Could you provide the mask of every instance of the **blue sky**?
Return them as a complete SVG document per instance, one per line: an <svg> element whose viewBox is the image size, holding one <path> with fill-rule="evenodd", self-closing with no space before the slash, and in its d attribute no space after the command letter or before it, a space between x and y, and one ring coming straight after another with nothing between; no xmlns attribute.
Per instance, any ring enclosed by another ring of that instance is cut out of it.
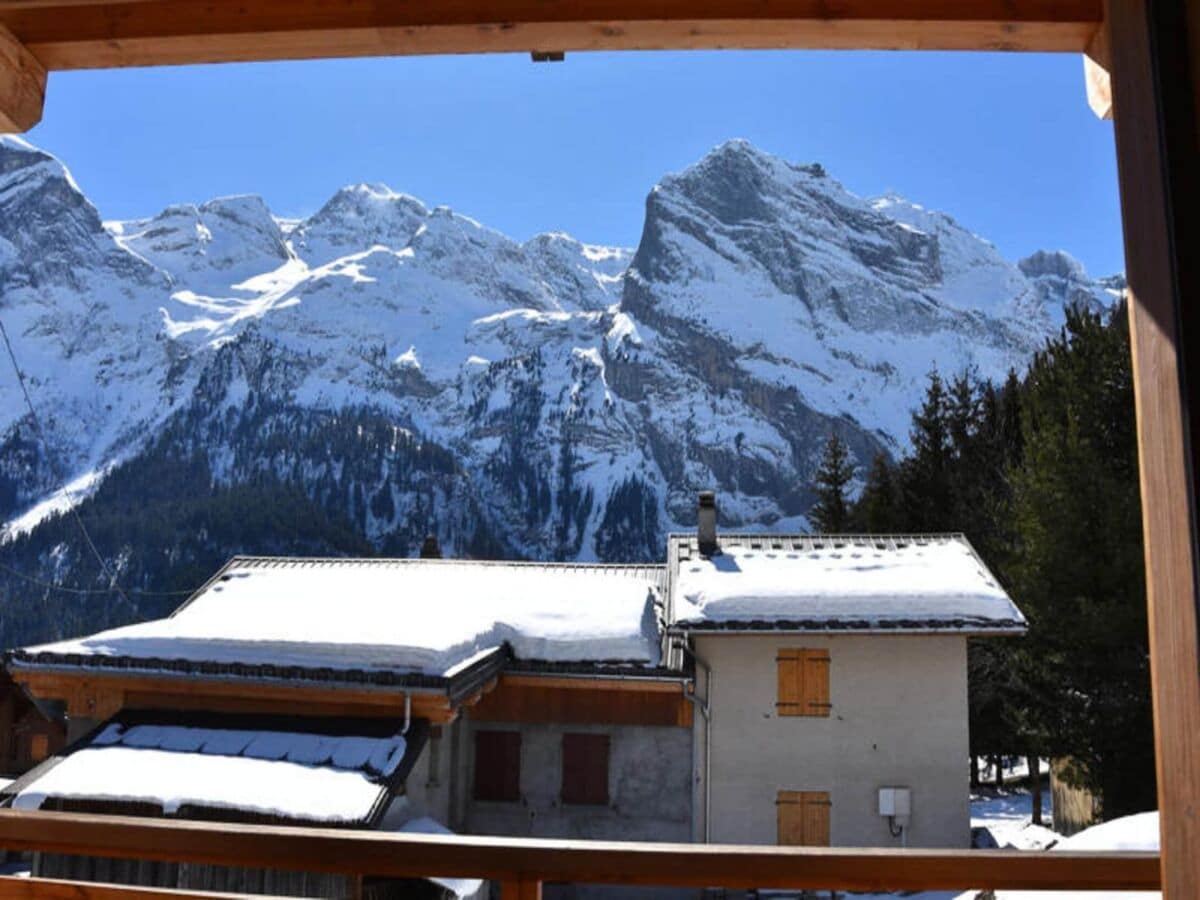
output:
<svg viewBox="0 0 1200 900"><path fill-rule="evenodd" d="M596 243L637 244L646 192L666 172L681 169L727 138L742 137L773 153L801 162L819 161L848 188L866 196L892 189L929 207L944 209L1015 258L1039 248L1066 248L1097 275L1123 270L1111 123L1097 121L1087 107L1080 58L1074 55L717 52L712 53L570 54L562 64L533 64L523 55L303 62L52 74L44 121L26 137L62 158L106 218L143 217L169 204L243 192L261 193L277 215L296 216L314 212L339 186L377 180L434 204L447 204L521 240L543 230L562 230Z"/></svg>

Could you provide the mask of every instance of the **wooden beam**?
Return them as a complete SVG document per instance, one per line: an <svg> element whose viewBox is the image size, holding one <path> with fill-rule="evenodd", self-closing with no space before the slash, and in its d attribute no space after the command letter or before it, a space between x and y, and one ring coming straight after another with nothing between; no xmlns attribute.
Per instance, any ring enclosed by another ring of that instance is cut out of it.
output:
<svg viewBox="0 0 1200 900"><path fill-rule="evenodd" d="M106 718L123 708L194 709L222 712L277 712L281 709L292 709L307 715L388 716L404 715L404 687L379 688L338 686L307 683L269 682L196 676L159 676L122 672L45 670L17 667L11 675L37 698L66 700L73 714L88 718ZM439 724L452 722L456 714L445 694L436 692L412 692L412 715Z"/></svg>
<svg viewBox="0 0 1200 900"><path fill-rule="evenodd" d="M2 809L0 813L0 846L11 849L83 855L365 875L385 878L476 877L505 882L537 881L740 888L834 889L864 891L985 889L1156 890L1160 880L1157 854L1129 852L1110 853L820 848L580 841L501 837L420 835L338 829L318 829Z"/></svg>
<svg viewBox="0 0 1200 900"><path fill-rule="evenodd" d="M261 896L252 898L244 894L237 894L78 882L53 879L0 876L0 895L7 900L261 900Z"/></svg>
<svg viewBox="0 0 1200 900"><path fill-rule="evenodd" d="M1171 900L1200 897L1200 677L1200 596L1198 592L1197 476L1200 472L1200 256L1200 121L1196 99L1200 86L1196 57L1200 46L1189 46L1189 34L1200 35L1200 7L1185 0L1107 0L1107 25L1112 64L1114 117L1128 278L1146 568L1157 766L1165 897Z"/></svg>
<svg viewBox="0 0 1200 900"><path fill-rule="evenodd" d="M0 133L20 133L30 129L39 122L42 117L47 78L46 68L8 29L0 25Z"/></svg>
<svg viewBox="0 0 1200 900"><path fill-rule="evenodd" d="M664 693L678 695L684 693L680 679L669 679L655 680L647 678L609 678L581 676L576 677L555 675L527 674L511 674L505 673L500 680L501 687L561 688L571 690L623 691L639 693Z"/></svg>
<svg viewBox="0 0 1200 900"><path fill-rule="evenodd" d="M517 881L506 881L501 885L500 900L542 900L542 882L535 880L519 880Z"/></svg>
<svg viewBox="0 0 1200 900"><path fill-rule="evenodd" d="M1111 65L1111 55L1108 28L1100 27L1089 44L1083 57L1085 81L1089 106L1100 119L1108 120L1112 118L1112 96L1110 71Z"/></svg>
<svg viewBox="0 0 1200 900"><path fill-rule="evenodd" d="M479 722L504 722L691 727L693 720L693 708L679 684L674 684L674 692L598 689L584 685L567 687L545 686L535 683L512 683L506 675L495 691L483 697L470 711L470 719Z"/></svg>
<svg viewBox="0 0 1200 900"><path fill-rule="evenodd" d="M559 53L592 50L761 48L1003 50L1082 52L1102 19L1101 0L758 0L751 5L740 0L504 0L405 0L247 0L237 3L214 3L203 0L0 0L0 19L50 70L213 62L448 53L513 52Z"/></svg>

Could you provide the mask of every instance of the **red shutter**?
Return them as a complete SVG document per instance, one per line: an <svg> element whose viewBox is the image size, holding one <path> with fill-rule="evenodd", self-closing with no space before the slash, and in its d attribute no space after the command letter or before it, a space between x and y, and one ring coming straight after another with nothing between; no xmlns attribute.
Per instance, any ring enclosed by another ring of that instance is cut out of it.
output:
<svg viewBox="0 0 1200 900"><path fill-rule="evenodd" d="M568 733L563 735L562 777L562 802L569 804L609 805L608 782L610 737L605 734Z"/></svg>
<svg viewBox="0 0 1200 900"><path fill-rule="evenodd" d="M475 731L475 762L474 799L495 802L517 802L520 798L520 733L504 731Z"/></svg>

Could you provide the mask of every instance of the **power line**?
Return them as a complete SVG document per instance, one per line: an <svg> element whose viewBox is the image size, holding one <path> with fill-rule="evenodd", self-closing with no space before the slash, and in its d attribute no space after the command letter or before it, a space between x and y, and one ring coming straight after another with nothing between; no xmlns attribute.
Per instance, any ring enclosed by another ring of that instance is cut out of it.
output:
<svg viewBox="0 0 1200 900"><path fill-rule="evenodd" d="M119 583L95 545L78 512L77 505L68 485L64 472L60 467L42 426L2 319L0 319L0 332L31 418L35 431L42 444L55 475L62 484L61 490L69 499L69 508L86 542L102 571L112 588L132 610L137 609Z"/></svg>
<svg viewBox="0 0 1200 900"><path fill-rule="evenodd" d="M15 577L47 589L75 595L107 595L112 593L114 589L78 588L55 584L24 573L4 563L0 563L0 569ZM194 594L195 590L158 591L135 589L129 589L127 593L137 596L185 596Z"/></svg>

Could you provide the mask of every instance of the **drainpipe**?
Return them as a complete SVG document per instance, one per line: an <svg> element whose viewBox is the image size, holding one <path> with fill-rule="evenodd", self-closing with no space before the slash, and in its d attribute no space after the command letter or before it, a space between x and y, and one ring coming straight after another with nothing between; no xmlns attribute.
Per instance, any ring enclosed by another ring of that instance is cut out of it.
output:
<svg viewBox="0 0 1200 900"><path fill-rule="evenodd" d="M407 734L411 723L411 691L405 691L405 711L404 724L400 733L402 736Z"/></svg>
<svg viewBox="0 0 1200 900"><path fill-rule="evenodd" d="M687 699L701 712L705 723L704 755L704 843L711 843L711 711L714 677L711 667L689 646L685 634L682 650L692 657L697 666L705 672L705 694L703 704L692 694L686 694Z"/></svg>

